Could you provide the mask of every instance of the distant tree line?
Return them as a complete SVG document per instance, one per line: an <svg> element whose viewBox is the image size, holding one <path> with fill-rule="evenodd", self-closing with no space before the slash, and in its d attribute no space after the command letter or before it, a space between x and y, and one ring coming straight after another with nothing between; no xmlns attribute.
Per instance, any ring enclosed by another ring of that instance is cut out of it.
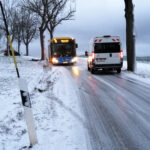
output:
<svg viewBox="0 0 150 150"><path fill-rule="evenodd" d="M51 39L53 38L56 27L64 21L71 20L74 15L75 11L75 10L68 6L72 5L70 0L21 0L16 2L15 0L5 0L3 1L2 1L8 26L9 32L11 36L12 42L17 42L18 51L20 54L20 47L22 42L26 47L26 55L29 55L29 44L33 41L31 40L38 38L40 35L41 53L41 59L44 60L45 58L44 36L44 32L47 30L49 32L50 38ZM6 36L6 30L3 21L2 15L0 12L0 38L2 38ZM8 40L6 43L8 49L9 47Z"/></svg>

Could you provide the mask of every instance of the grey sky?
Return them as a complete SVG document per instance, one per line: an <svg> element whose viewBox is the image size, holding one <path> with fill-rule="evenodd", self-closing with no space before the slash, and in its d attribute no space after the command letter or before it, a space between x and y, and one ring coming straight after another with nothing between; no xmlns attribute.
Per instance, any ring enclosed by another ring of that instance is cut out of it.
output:
<svg viewBox="0 0 150 150"><path fill-rule="evenodd" d="M76 38L77 42L79 46L78 51L78 53L83 52L88 49L88 43L91 38L91 37L95 36L108 35L118 35L121 37L122 43L122 49L124 50L124 54L126 54L125 35L125 27L124 8L125 8L124 4L124 0L77 0L76 5L76 11L75 15L74 20L66 22L65 22L56 29L54 36L59 36L57 37L66 36L70 36ZM150 1L146 0L134 0L135 8L134 12L135 18L135 23L136 45L136 52L137 56L150 56L150 11L149 7L150 5ZM39 40L34 41L30 46L31 51L31 55L36 55L36 56L40 55L40 45ZM45 43L46 47L46 51L47 49L47 42L49 38L47 34L46 35Z"/></svg>

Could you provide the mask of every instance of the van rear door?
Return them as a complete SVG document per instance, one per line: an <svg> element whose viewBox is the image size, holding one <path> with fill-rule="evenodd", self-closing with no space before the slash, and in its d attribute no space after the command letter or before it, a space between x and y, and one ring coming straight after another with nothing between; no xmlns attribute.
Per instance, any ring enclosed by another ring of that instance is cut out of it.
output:
<svg viewBox="0 0 150 150"><path fill-rule="evenodd" d="M96 64L119 64L120 62L120 42L112 42L108 43L95 43L94 45L95 61Z"/></svg>

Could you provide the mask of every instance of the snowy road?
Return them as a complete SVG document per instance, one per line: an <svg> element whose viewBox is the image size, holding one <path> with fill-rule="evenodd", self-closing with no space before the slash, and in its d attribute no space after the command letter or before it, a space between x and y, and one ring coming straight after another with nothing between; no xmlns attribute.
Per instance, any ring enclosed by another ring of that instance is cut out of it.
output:
<svg viewBox="0 0 150 150"><path fill-rule="evenodd" d="M68 67L68 69L71 73L76 81L80 92L80 99L82 103L82 107L85 115L87 127L89 138L87 136L87 140L90 140L90 145L91 143L92 150L111 150L109 149L118 150L127 150L125 149L134 150L149 150L150 144L150 85L141 83L142 82L126 77L125 73L123 72L119 75L115 73L105 73L99 72L98 74L94 75L87 71L85 66L81 66L79 62L76 66Z"/></svg>

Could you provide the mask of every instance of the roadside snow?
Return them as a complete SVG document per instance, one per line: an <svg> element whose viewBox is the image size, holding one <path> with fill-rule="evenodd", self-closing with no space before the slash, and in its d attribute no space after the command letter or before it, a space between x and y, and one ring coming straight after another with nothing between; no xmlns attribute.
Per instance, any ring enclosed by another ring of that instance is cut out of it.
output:
<svg viewBox="0 0 150 150"><path fill-rule="evenodd" d="M44 120L39 125L38 135L41 135L37 138L39 139L39 144L34 147L35 150L40 149L46 150L50 149L55 150L66 150L87 149L86 146L85 136L83 123L83 117L80 109L78 100L78 96L76 92L76 86L72 83L72 78L66 69L59 67L53 67L51 71L47 69L47 75L42 78L42 82L40 82L39 87L36 88L44 91L48 87L48 91L44 93L44 97L40 97L35 101L39 101L34 105L45 105L42 107L43 111L39 112L39 110L33 111L38 112L34 115L36 116L36 120ZM38 110L38 106L34 108ZM44 130L45 132L42 131Z"/></svg>
<svg viewBox="0 0 150 150"><path fill-rule="evenodd" d="M123 75L129 79L135 81L133 80L138 80L144 83L149 84L150 84L150 62L138 61L136 63L136 71L134 73L132 72L127 71L127 61L124 61L123 70L124 70Z"/></svg>
<svg viewBox="0 0 150 150"><path fill-rule="evenodd" d="M59 67L53 67L46 65L45 62L35 61L37 62L30 61L29 62L30 58L23 57L21 58L17 58L18 66L20 73L21 77L27 80L32 104L34 117L35 121L38 143L31 149L36 150L87 150L86 142L84 122L84 118L80 106L78 94L78 91L75 84L73 84L71 76L66 69ZM28 149L29 144L30 145L25 121L24 116L24 111L22 107L20 95L18 87L18 81L12 59L5 57L0 57L0 97L1 102L0 105L0 149L5 150L19 150Z"/></svg>

